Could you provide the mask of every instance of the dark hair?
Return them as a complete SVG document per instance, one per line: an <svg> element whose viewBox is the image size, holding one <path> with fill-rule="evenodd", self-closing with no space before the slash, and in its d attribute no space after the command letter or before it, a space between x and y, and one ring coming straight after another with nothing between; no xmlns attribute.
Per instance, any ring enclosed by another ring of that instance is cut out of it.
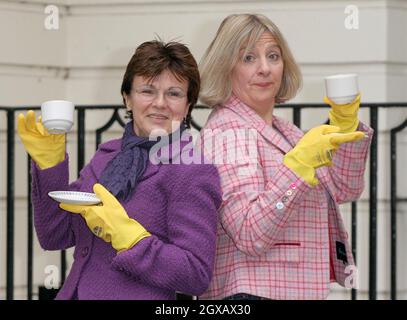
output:
<svg viewBox="0 0 407 320"><path fill-rule="evenodd" d="M188 83L188 94L187 92L188 103L190 104L186 118L186 123L188 127L190 126L192 110L196 103L198 98L200 87L200 77L197 64L189 49L183 44L176 42L170 42L166 43L157 40L153 40L141 44L136 50L129 62L126 69L121 87L121 93L123 97L123 103L125 104L124 94L129 95L131 91L133 80L135 76L140 76L153 79L161 74L164 70L168 70L179 80L186 80ZM132 117L130 112L130 119Z"/></svg>

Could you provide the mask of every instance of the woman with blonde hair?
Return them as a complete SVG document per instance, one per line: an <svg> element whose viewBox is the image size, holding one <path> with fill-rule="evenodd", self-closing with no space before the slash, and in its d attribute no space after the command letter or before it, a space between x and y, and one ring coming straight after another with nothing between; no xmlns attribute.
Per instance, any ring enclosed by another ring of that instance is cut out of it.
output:
<svg viewBox="0 0 407 320"><path fill-rule="evenodd" d="M363 137L372 135L372 129L362 123L358 119L360 96L347 105L337 105L326 99L331 106L329 114L330 124L313 128L305 134L293 124L273 114L275 104L284 102L294 97L301 86L301 73L283 36L275 24L266 17L258 14L232 14L223 21L200 63L201 81L200 101L214 108L202 132L202 142L207 158L214 159L220 174L223 194L217 233L217 250L214 275L207 291L202 295L202 299L325 299L329 292L329 283L334 281L344 286L354 263L347 235L339 209L339 204L358 199L363 190L363 178L370 140ZM223 132L228 132L228 141L220 144L221 148L208 148ZM246 154L253 140L255 153ZM227 160L214 157L219 153L228 155Z"/></svg>

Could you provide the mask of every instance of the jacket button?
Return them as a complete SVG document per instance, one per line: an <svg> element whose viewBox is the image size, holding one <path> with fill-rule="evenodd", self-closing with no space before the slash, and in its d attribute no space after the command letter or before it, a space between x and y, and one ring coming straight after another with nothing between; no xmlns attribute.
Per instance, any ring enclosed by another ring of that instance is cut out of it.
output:
<svg viewBox="0 0 407 320"><path fill-rule="evenodd" d="M278 202L276 205L276 207L279 211L280 210L284 208L284 204L282 202Z"/></svg>
<svg viewBox="0 0 407 320"><path fill-rule="evenodd" d="M291 183L290 186L291 189L294 190L298 187L297 186L296 183Z"/></svg>
<svg viewBox="0 0 407 320"><path fill-rule="evenodd" d="M89 248L88 247L84 247L82 250L82 257L86 257L87 256L89 252Z"/></svg>

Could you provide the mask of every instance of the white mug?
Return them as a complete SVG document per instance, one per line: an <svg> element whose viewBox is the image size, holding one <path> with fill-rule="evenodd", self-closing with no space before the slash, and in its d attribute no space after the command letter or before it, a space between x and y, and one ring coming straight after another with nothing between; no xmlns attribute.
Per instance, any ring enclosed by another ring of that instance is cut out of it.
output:
<svg viewBox="0 0 407 320"><path fill-rule="evenodd" d="M49 133L55 134L59 134L69 132L73 125L74 111L74 105L71 101L57 100L45 101L47 102L42 103L41 108L41 116L43 125L47 129Z"/></svg>
<svg viewBox="0 0 407 320"><path fill-rule="evenodd" d="M356 98L359 93L358 82L358 74L339 74L325 77L325 82L326 94L328 98L332 101L337 104L347 104L351 102Z"/></svg>

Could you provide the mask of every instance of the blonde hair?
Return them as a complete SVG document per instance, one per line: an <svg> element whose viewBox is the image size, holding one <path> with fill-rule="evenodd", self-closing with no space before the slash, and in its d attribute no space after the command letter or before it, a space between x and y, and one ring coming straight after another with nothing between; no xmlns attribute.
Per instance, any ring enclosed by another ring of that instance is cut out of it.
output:
<svg viewBox="0 0 407 320"><path fill-rule="evenodd" d="M222 22L215 37L203 56L199 65L201 77L201 87L200 98L201 102L211 107L226 102L229 98L232 92L231 83L231 77L232 71L239 58L239 52L245 45L246 49L245 54L252 49L255 44L264 32L270 32L280 48L284 65L282 80L281 85L276 97L276 103L284 102L294 97L302 84L302 78L300 70L283 36L275 24L269 19L263 15L257 14L232 14L225 18Z"/></svg>

